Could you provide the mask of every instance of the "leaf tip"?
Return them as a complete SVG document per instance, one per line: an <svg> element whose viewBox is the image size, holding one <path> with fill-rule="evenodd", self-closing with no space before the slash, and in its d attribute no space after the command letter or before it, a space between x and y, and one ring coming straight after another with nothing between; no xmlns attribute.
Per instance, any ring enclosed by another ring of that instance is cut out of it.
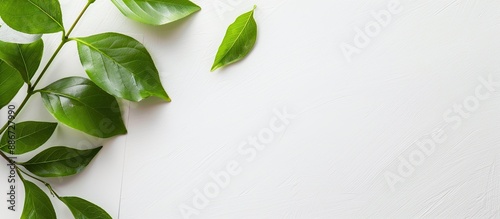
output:
<svg viewBox="0 0 500 219"><path fill-rule="evenodd" d="M167 93L163 90L163 92L154 94L151 94L151 96L157 97L167 102L171 102L171 99ZM135 102L139 102L143 100L142 98L141 100Z"/></svg>
<svg viewBox="0 0 500 219"><path fill-rule="evenodd" d="M95 153L94 158L95 156L96 155L100 152L103 147L102 145L97 147L93 149L91 149L95 151Z"/></svg>
<svg viewBox="0 0 500 219"><path fill-rule="evenodd" d="M169 96L165 91L164 94L160 95L159 97L162 99L167 102L171 102L171 98Z"/></svg>
<svg viewBox="0 0 500 219"><path fill-rule="evenodd" d="M121 135L127 135L128 133L128 131L125 125L122 121L118 128L118 131L117 131L112 134L103 135L99 136L95 136L95 137L104 138L108 138Z"/></svg>
<svg viewBox="0 0 500 219"><path fill-rule="evenodd" d="M203 9L198 5L194 4L196 9L195 8L195 13L196 11L200 11Z"/></svg>
<svg viewBox="0 0 500 219"><path fill-rule="evenodd" d="M220 69L220 66L215 64L214 64L211 69L210 71L213 72L217 70L219 67Z"/></svg>

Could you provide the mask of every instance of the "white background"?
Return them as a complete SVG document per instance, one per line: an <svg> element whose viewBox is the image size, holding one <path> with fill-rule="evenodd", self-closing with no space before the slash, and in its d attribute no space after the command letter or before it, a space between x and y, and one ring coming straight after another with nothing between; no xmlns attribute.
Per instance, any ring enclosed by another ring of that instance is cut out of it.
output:
<svg viewBox="0 0 500 219"><path fill-rule="evenodd" d="M55 189L63 195L77 195L99 204L115 218L183 218L180 208L190 206L195 214L191 218L405 218L413 217L476 218L500 217L500 86L490 92L479 79L500 81L500 2L491 0L407 0L339 1L257 0L253 1L233 0L194 1L204 9L184 20L161 27L146 26L123 17L110 1L98 0L89 10L75 31L73 36L85 36L103 32L121 32L132 36L145 44L155 60L165 87L173 101L168 104L154 98L138 103L123 103L129 134L102 142L97 141L60 125L56 132L63 140L54 137L46 146L64 144L74 146L83 141L106 146L82 175L63 180L53 180ZM209 71L218 47L227 27L239 15L252 9L257 4L255 17L259 27L258 41L252 53L241 62L213 73ZM284 110L296 116L283 131L275 132L272 141L251 160L238 147L266 129L276 116L274 110ZM344 43L353 45L357 35L356 28L363 29L377 20L371 15L388 9L389 4L398 4L399 11L378 34L368 37L370 42L347 60L340 47ZM218 173L235 161L242 170L201 209L192 205L197 190L202 191L214 181L209 173ZM74 43L70 43L56 60L43 84L64 76L84 74L78 59ZM392 187L386 177L388 173L399 174L401 163L422 151L416 144L440 133L447 138L440 143ZM65 23L68 27L86 1L61 0ZM52 119L41 106L41 101L37 99L30 103L32 110L21 114L26 119ZM44 36L47 54L51 54L58 42L59 35ZM71 213L54 199L59 218L69 218ZM464 102L471 109L460 117L453 110ZM445 115L462 120L460 124L444 119ZM477 99L476 89L489 98ZM0 210L2 215L17 216L8 212L5 207ZM7 175L6 169L1 168L0 175Z"/></svg>

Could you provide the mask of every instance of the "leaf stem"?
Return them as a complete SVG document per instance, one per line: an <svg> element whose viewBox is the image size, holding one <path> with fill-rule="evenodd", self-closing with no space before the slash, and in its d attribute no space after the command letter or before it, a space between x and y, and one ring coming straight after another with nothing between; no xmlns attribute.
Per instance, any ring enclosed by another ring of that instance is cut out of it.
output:
<svg viewBox="0 0 500 219"><path fill-rule="evenodd" d="M23 181L24 179L20 173L19 172L19 171L23 173L31 178L36 180L42 183L43 184L50 190L51 194L52 194L58 198L60 198L58 194L54 191L51 185L43 180L40 179L26 172L21 169L16 165L15 167L18 172L18 173Z"/></svg>
<svg viewBox="0 0 500 219"><path fill-rule="evenodd" d="M37 86L41 79L47 71L50 65L51 65L55 58L58 54L66 42L67 42L66 37L65 37L61 42L56 50L45 66L44 68L38 77L35 82L29 89L33 89L32 90Z"/></svg>
<svg viewBox="0 0 500 219"><path fill-rule="evenodd" d="M27 94L24 99L20 106L18 107L13 116L14 120L21 111L25 106L34 93L38 92L38 90L35 91L35 89L38 84L47 71L50 66L63 47L68 41L69 36L91 4L95 2L95 0L89 0L81 12L68 31L63 30L62 34L63 36L61 42L49 60L44 67L40 74L37 78L33 84L27 83L28 85ZM35 177L25 172L17 167L17 164L2 151L0 151L0 156L2 157L11 164L15 165L16 169L31 177L32 178L37 180L45 184L53 194L59 198L59 196L55 192L50 185L42 180ZM5 132L8 127L10 120L0 129L0 135Z"/></svg>
<svg viewBox="0 0 500 219"><path fill-rule="evenodd" d="M15 165L16 165L15 162L16 161L14 161L10 158L4 153L2 153L4 152L0 153L0 155L10 163L10 164Z"/></svg>
<svg viewBox="0 0 500 219"><path fill-rule="evenodd" d="M64 37L65 37L66 40L72 32L76 26L78 22L79 22L83 15L89 7L91 4L95 2L95 0L89 0L77 18L70 28L67 33Z"/></svg>
<svg viewBox="0 0 500 219"><path fill-rule="evenodd" d="M24 107L30 98L33 94L33 92L29 90L28 89L28 93L27 96L26 96L21 104L14 114L14 116L13 114L14 120L15 118L18 114ZM8 128L9 122L7 122L0 130L0 134L1 134Z"/></svg>
<svg viewBox="0 0 500 219"><path fill-rule="evenodd" d="M11 119L13 120L17 117L18 113L24 108L30 98L33 94L33 91L29 89L28 92L28 93L19 107L14 113L13 115L14 119ZM10 163L14 165L15 165L15 161L14 161L5 154L4 152L0 151L0 156L1 156ZM10 121L6 122L4 126L0 129L0 134L1 134L7 129L9 124L11 120Z"/></svg>
<svg viewBox="0 0 500 219"><path fill-rule="evenodd" d="M89 0L77 18L73 23L69 30L67 32L63 32L63 36L61 42L56 50L52 56L47 63L35 82L29 89L34 90L40 81L41 79L47 71L49 67L52 63L64 45L69 41L68 39L70 35L82 17L89 7L94 1Z"/></svg>
<svg viewBox="0 0 500 219"><path fill-rule="evenodd" d="M0 130L0 134L2 134L7 128L9 123L8 122L6 123L5 124Z"/></svg>

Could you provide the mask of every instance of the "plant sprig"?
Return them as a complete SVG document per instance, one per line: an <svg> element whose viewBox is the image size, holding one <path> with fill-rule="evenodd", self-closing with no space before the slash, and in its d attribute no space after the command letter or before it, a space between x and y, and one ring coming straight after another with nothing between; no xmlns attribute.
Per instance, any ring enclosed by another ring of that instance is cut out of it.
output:
<svg viewBox="0 0 500 219"><path fill-rule="evenodd" d="M53 133L57 124L41 122L27 122L19 123L20 131L13 135L9 135L6 130L35 94L40 94L48 111L60 122L70 127L100 138L107 138L127 133L116 98L122 98L137 102L150 96L156 96L171 101L162 86L154 63L145 47L133 38L115 33L108 33L82 38L70 36L83 16L95 0L88 0L83 9L67 31L63 26L62 14L58 0L33 1L3 0L0 4L0 16L12 28L23 33L40 34L61 32L61 41L38 75L33 78L39 66L43 50L43 41L39 40L33 43L24 45L0 42L0 74L7 76L8 83L13 84L9 89L13 89L8 95L0 97L0 108L5 107L20 89L23 82L27 85L27 91L20 106L11 113L11 120L0 128L0 134L4 134L0 142L0 156L14 166L25 188L27 195L21 218L55 218L56 214L50 201L43 191L22 175L28 176L46 186L51 194L66 204L76 218L111 218L107 212L93 203L77 197L60 197L50 184L39 177L65 177L79 173L87 166L99 151L101 147L88 150L79 150L63 146L52 147L41 152L25 163L16 162L6 155L8 141L18 141L19 147L11 151L13 155L22 154L36 149L45 143ZM71 41L77 42L81 62L90 79L75 77L64 78L44 88L38 87L42 79L49 71L50 67L64 46ZM187 0L180 0L192 8L182 13L169 14L165 11L158 24L168 23L188 16L200 8ZM135 83L124 84L119 80L123 73L123 67L129 70L128 74L132 77ZM139 21L145 21L137 13L142 8L129 8L133 13L123 13L127 16ZM176 6L165 0L164 4L154 3L154 7L169 10ZM128 6L119 1L112 1L123 12ZM107 59L103 65L94 59L96 55ZM129 62L142 56L144 61L140 63ZM127 50L123 55L113 50ZM156 19L152 18L145 23L150 23ZM107 74L108 78L100 77Z"/></svg>
<svg viewBox="0 0 500 219"><path fill-rule="evenodd" d="M51 195L63 202L70 210L75 218L112 218L109 214L99 206L79 197L62 197L42 178L53 177L65 177L77 174L84 170L99 152L102 146L86 150L81 150L65 146L53 146L37 154L26 162L16 162L7 155L22 155L37 149L47 142L54 132L59 123L32 121L25 121L15 124L16 117L23 111L33 96L39 94L48 112L60 123L89 135L101 138L109 138L127 133L117 99L122 99L137 102L150 97L158 97L170 103L170 98L162 85L156 65L144 45L131 37L118 33L104 33L83 37L70 36L84 15L95 0L88 1L68 30L64 28L61 8L58 0L1 0L0 5L0 16L9 27L25 34L38 34L61 33L61 41L39 72L44 46L43 40L39 39L29 44L20 44L0 42L0 79L8 85L0 87L0 109L6 106L20 91L23 85L27 86L26 93L18 109L9 109L9 121L0 128L0 156L13 166L24 185L26 197L21 218L56 218L56 213L50 199L44 191L24 176L28 177L46 186ZM200 10L199 6L187 0L142 1L134 0L134 4L126 4L124 0L110 0L126 17L150 25L163 25L185 18ZM249 53L256 41L257 28L254 18L254 9L240 16L229 28L217 54L213 70L238 61ZM51 83L41 89L39 85L64 46L75 40L83 70L87 73L88 78L76 77L66 77ZM17 130L11 133L9 125L17 125Z"/></svg>

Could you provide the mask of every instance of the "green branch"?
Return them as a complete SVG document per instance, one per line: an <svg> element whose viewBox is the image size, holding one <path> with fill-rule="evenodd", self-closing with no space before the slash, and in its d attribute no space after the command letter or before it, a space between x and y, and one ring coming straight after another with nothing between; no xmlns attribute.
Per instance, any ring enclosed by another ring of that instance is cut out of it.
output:
<svg viewBox="0 0 500 219"><path fill-rule="evenodd" d="M27 94L21 104L15 112L13 116L13 121L26 105L29 100L33 95L36 87L42 78L45 74L52 63L63 47L68 41L69 36L76 26L85 12L86 12L89 7L96 0L89 0L79 15L70 28L68 32L64 31L62 34L63 36L60 44L44 67L40 74L32 85L28 82L28 89ZM15 166L15 167L18 172L20 171L34 179L38 180L48 187L52 194L59 197L48 183L38 178L27 173L21 169L19 169L17 164L2 151L0 151L0 156L2 157L11 164ZM7 121L4 126L0 130L0 135L3 134L8 127L10 121ZM20 177L22 177L19 173Z"/></svg>
<svg viewBox="0 0 500 219"><path fill-rule="evenodd" d="M21 173L19 172L21 172L33 179L34 179L40 182L46 186L48 188L52 195L57 196L55 197L60 198L60 196L55 192L50 184L36 177L25 171L24 171L17 166L15 166L17 172L20 177L20 178L24 180Z"/></svg>

